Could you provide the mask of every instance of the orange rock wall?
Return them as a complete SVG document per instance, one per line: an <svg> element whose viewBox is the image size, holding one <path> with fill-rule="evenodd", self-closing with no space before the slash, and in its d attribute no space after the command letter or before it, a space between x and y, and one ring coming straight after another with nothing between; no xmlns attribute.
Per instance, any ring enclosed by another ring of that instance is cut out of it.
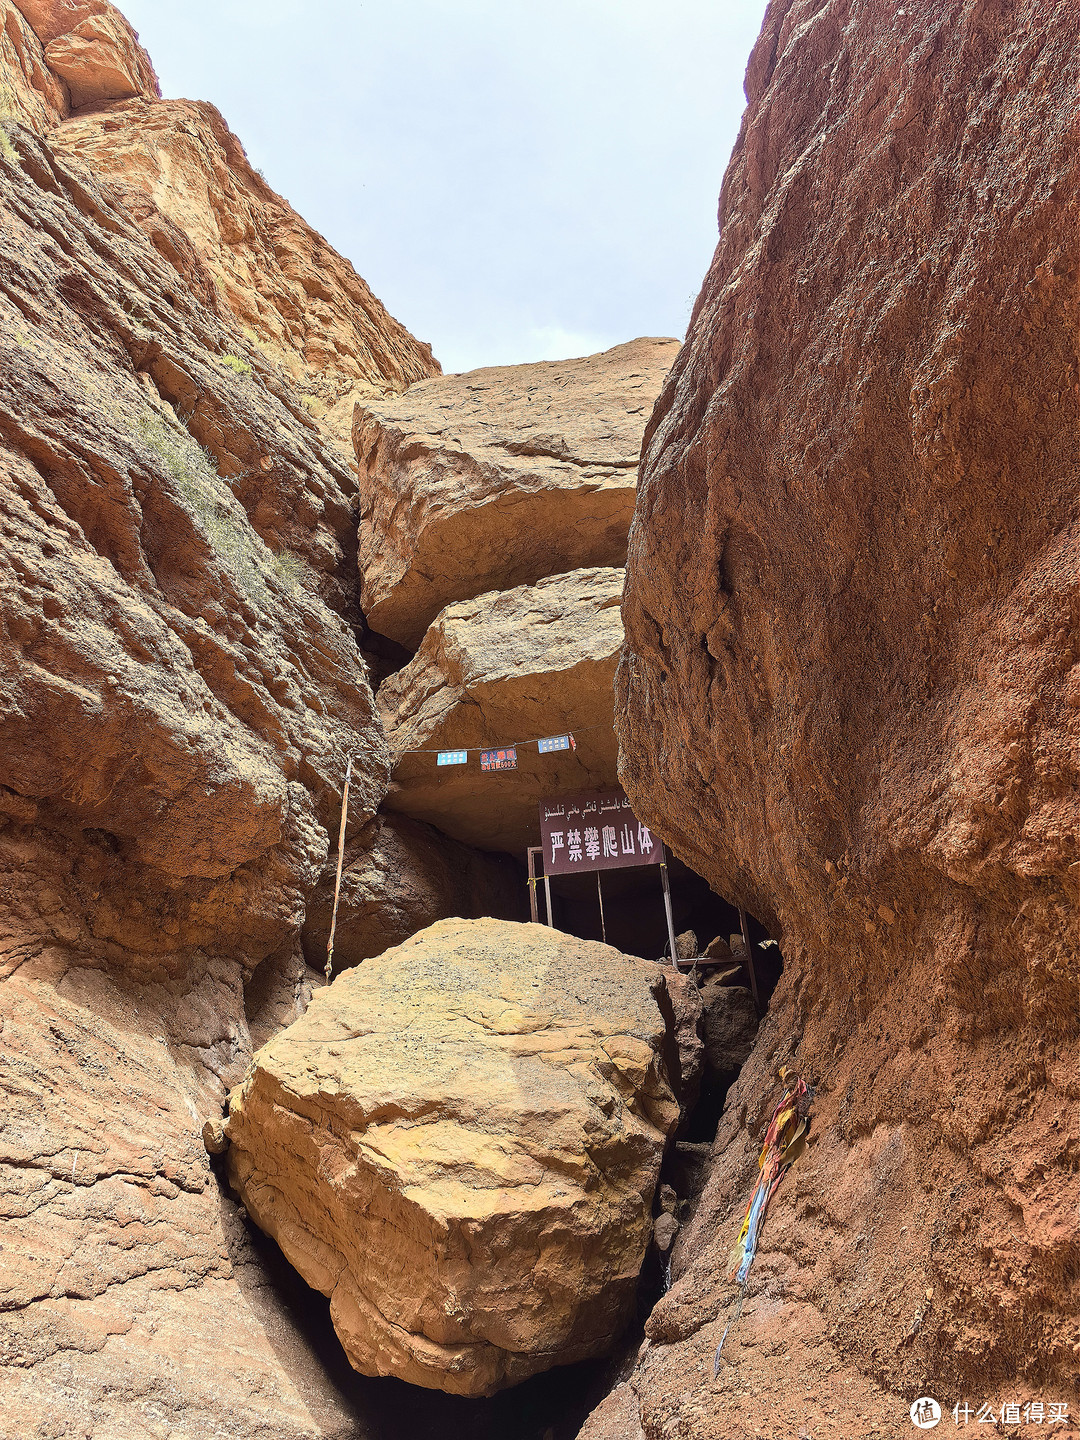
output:
<svg viewBox="0 0 1080 1440"><path fill-rule="evenodd" d="M17 0L16 4L3 5L5 29L20 58L20 66L33 89L39 90L57 120L77 111L140 95L160 99L160 87L150 59L128 21L106 0ZM39 74L43 63L49 75ZM33 38L28 44L27 31Z"/></svg>
<svg viewBox="0 0 1080 1440"><path fill-rule="evenodd" d="M338 437L348 449L354 400L404 389L409 383L441 373L430 351L389 314L352 267L281 198L249 163L241 145L212 104L138 99L66 123L55 140L65 156L120 189L125 207L140 221L161 253L193 284L208 283L211 306L241 328L245 356L253 346L292 376L308 410L321 420L332 410ZM197 274L185 254L176 254L175 231L184 236L197 257Z"/></svg>
<svg viewBox="0 0 1080 1440"><path fill-rule="evenodd" d="M750 1180L753 1145L742 1129L767 1117L777 1063L792 1059L819 1083L815 1147L770 1214L759 1282L786 1286L776 1325L819 1329L862 1374L899 1393L1072 1392L1080 1350L1075 1129L1077 1101L1077 588L1077 160L1073 121L1077 55L1071 6L964 0L942 5L776 0L747 69L748 108L719 202L720 241L682 349L646 433L624 608L627 641L617 683L623 781L637 812L722 893L759 915L781 940L788 966L757 1052L731 1098L701 1219L681 1250L682 1277L661 1306L641 1404L648 1439L673 1433L678 1376L710 1365L730 1294L721 1277ZM770 1326L734 1360L752 1381ZM709 1403L677 1433L712 1435Z"/></svg>

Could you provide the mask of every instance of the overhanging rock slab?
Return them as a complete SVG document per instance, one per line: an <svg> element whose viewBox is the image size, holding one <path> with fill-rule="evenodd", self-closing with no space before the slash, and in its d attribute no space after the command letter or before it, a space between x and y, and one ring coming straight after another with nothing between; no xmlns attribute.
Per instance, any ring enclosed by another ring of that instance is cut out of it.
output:
<svg viewBox="0 0 1080 1440"><path fill-rule="evenodd" d="M642 338L582 359L483 369L413 384L403 396L366 399L355 408L353 438L360 470L359 566L363 578L362 603L370 628L411 648L418 646L428 625L447 604L487 591L534 583L544 576L589 566L623 566L636 495L637 468L642 434L665 376L680 348L676 340Z"/></svg>
<svg viewBox="0 0 1080 1440"><path fill-rule="evenodd" d="M395 769L386 807L431 823L458 840L484 848L521 853L528 844L539 844L538 801L541 796L616 787L618 759L613 716L613 680L623 632L620 611L623 571L607 568L577 571L448 606L430 628L415 659L381 686L377 700L394 753ZM465 765L439 767L434 751L505 744L568 732L575 734L576 749L540 755L535 744L517 745L517 769L506 772L482 772L476 752Z"/></svg>

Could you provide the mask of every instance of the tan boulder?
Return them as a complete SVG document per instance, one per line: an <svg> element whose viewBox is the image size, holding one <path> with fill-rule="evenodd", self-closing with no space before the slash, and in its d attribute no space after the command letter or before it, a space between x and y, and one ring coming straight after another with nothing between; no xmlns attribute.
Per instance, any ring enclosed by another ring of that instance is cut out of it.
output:
<svg viewBox="0 0 1080 1440"><path fill-rule="evenodd" d="M444 920L391 951L345 973L316 994L305 1016L258 1051L245 1083L230 1096L228 1171L252 1218L271 1235L307 1282L330 1297L332 1321L354 1368L464 1395L486 1395L539 1371L608 1352L630 1314L640 1266L651 1234L651 1205L665 1142L679 1115L662 1059L667 1030L655 992L666 983L661 967L541 926L489 920Z"/></svg>
<svg viewBox="0 0 1080 1440"><path fill-rule="evenodd" d="M440 919L452 916L474 918L483 916L523 920L529 915L524 869L505 855L484 852L450 839L429 826L394 814L379 816L346 846L334 948L334 969L346 968L395 946ZM309 965L321 971L325 965L337 858L332 854L320 885L309 901L301 938Z"/></svg>
<svg viewBox="0 0 1080 1440"><path fill-rule="evenodd" d="M477 846L518 852L539 841L538 800L545 795L616 787L617 753L613 729L612 684L623 633L619 608L623 571L591 568L448 606L433 624L414 660L383 683L376 698L392 747L396 768L386 807L428 821L458 839ZM574 750L541 755L534 744L518 746L516 771L482 773L478 754L471 754L466 765L437 767L435 750L505 744L573 731L577 744Z"/></svg>
<svg viewBox="0 0 1080 1440"><path fill-rule="evenodd" d="M42 44L46 45L75 28L89 18L110 13L119 14L106 0L15 0L15 5L40 39Z"/></svg>
<svg viewBox="0 0 1080 1440"><path fill-rule="evenodd" d="M413 649L429 624L446 604L492 589L506 589L578 567L623 565L633 510L641 437L655 398L680 346L676 340L643 338L582 359L483 369L413 385L403 397L361 403L356 410L352 434L361 473L360 569L363 579L362 602L369 627Z"/></svg>

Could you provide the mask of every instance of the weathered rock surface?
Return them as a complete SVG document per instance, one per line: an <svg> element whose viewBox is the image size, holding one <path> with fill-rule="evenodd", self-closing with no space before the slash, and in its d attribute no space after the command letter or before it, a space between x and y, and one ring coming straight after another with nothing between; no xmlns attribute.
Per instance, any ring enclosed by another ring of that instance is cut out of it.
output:
<svg viewBox="0 0 1080 1440"><path fill-rule="evenodd" d="M43 43L21 11L9 0L0 0L0 123L6 131L14 124L22 124L42 134L49 132L68 111L69 103L65 87L46 63Z"/></svg>
<svg viewBox="0 0 1080 1440"><path fill-rule="evenodd" d="M106 0L16 0L16 7L32 29L43 48L44 63L60 83L61 93L53 99L59 115L137 96L160 98L160 87L149 56L138 42L138 37L123 15Z"/></svg>
<svg viewBox="0 0 1080 1440"><path fill-rule="evenodd" d="M690 1112L698 1098L704 1067L703 1014L702 996L692 978L677 971L674 967L666 966L664 990L658 998L668 1023L669 1047L666 1058L667 1071L680 1104L685 1112Z"/></svg>
<svg viewBox="0 0 1080 1440"><path fill-rule="evenodd" d="M12 897L29 932L83 946L106 961L146 967L148 956L179 955L188 946L226 948L252 965L298 932L305 894L325 861L345 751L357 754L356 821L372 816L386 786L387 753L353 634L338 611L347 607L339 582L349 523L349 471L313 424L289 411L284 383L272 370L237 377L216 362L231 340L219 321L175 285L175 274L120 211L22 130L20 158L0 179L0 341L5 349L0 375L0 559L4 600L1 777L11 826L35 852L53 897L44 905L26 885Z"/></svg>
<svg viewBox="0 0 1080 1440"><path fill-rule="evenodd" d="M1077 734L1077 155L1071 117L1078 63L1072 7L960 0L890 7L781 2L771 5L747 74L748 110L720 201L721 240L683 348L647 432L624 608L628 636L617 705L625 787L638 813L717 888L782 934L786 968L762 1036L728 1104L707 1199L677 1246L676 1282L649 1328L655 1340L633 1383L647 1437L735 1435L815 1429L825 1399L813 1366L844 1365L841 1431L874 1412L867 1384L894 1390L889 1433L916 1394L978 1395L980 1402L1075 1398L1078 1331L1076 922ZM775 1196L737 1340L714 1388L701 1387L735 1294L721 1277L752 1179L758 1131L774 1100L773 1066L791 1056L818 1083L813 1146ZM778 1406L774 1355L782 1338L790 1390Z"/></svg>
<svg viewBox="0 0 1080 1440"><path fill-rule="evenodd" d="M377 396L440 373L429 349L392 318L350 264L296 214L249 163L241 145L212 104L183 101L136 101L66 123L54 139L62 153L117 189L125 209L140 223L159 251L214 311L241 331L234 358L249 367L263 354L292 376L307 408L348 448L353 405L357 396Z"/></svg>
<svg viewBox="0 0 1080 1440"><path fill-rule="evenodd" d="M123 193L61 150L69 100L27 20L7 6L0 50L7 141L0 145L0 1111L4 1140L0 1176L0 1435L126 1440L352 1434L348 1415L329 1398L316 1418L314 1364L289 1359L305 1350L267 1293L256 1301L238 1223L213 1182L200 1130L244 1071L252 1041L295 1018L308 985L297 957L300 924L327 857L346 753L356 756L352 827L369 824L386 789L390 759L354 634L355 482L346 456L299 403L292 377L255 349L247 373L221 363L246 344L237 323L199 279L189 241L190 271L163 255L123 203ZM70 13L108 19L108 7L84 6Z"/></svg>
<svg viewBox="0 0 1080 1440"><path fill-rule="evenodd" d="M428 821L459 840L484 848L523 852L526 845L539 843L538 796L611 787L616 785L617 753L613 725L613 680L622 634L619 605L624 573L615 569L580 570L448 606L431 626L415 658L381 685L377 701L394 754L394 780L386 803L390 809ZM540 756L534 744L517 747L517 771L481 773L479 755L472 754L467 765L437 767L435 754L411 752L505 744L570 731L576 735L577 749Z"/></svg>
<svg viewBox="0 0 1080 1440"><path fill-rule="evenodd" d="M653 991L665 983L659 967L537 925L446 919L393 950L343 974L316 996L305 1017L262 1048L246 1081L230 1098L228 1170L249 1211L312 1286L329 1295L335 1328L355 1368L461 1394L486 1394L556 1364L606 1353L628 1317L652 1223L650 1207L666 1137L679 1115L661 1058L667 1030Z"/></svg>
<svg viewBox="0 0 1080 1440"><path fill-rule="evenodd" d="M5 934L0 989L0 1107L4 1145L0 1167L0 1434L7 1440L46 1436L133 1440L169 1435L184 1440L233 1435L249 1440L305 1440L354 1434L346 1411L327 1390L291 1319L258 1277L233 1207L223 1200L199 1136L200 1118L220 1105L221 1086L241 1077L248 1050L242 988L236 963L218 960L135 987L86 964L66 945L20 953Z"/></svg>
<svg viewBox="0 0 1080 1440"><path fill-rule="evenodd" d="M48 134L75 110L89 111L134 96L160 97L158 81L149 58L127 20L105 0L0 0L0 124L21 123L41 134Z"/></svg>
<svg viewBox="0 0 1080 1440"><path fill-rule="evenodd" d="M448 604L493 589L508 589L576 568L623 565L633 508L641 434L655 397L680 345L675 340L642 338L583 359L484 369L413 385L405 396L361 403L356 409L353 437L360 468L361 510L359 545L363 607L371 629L415 650L435 616Z"/></svg>
<svg viewBox="0 0 1080 1440"><path fill-rule="evenodd" d="M526 920L529 910L524 869L503 854L493 854L460 844L424 824L394 814L379 816L346 845L334 950L334 969L346 968L385 951L444 917ZM309 900L301 939L309 965L321 971L325 965L336 868L336 852L331 855L321 883Z"/></svg>

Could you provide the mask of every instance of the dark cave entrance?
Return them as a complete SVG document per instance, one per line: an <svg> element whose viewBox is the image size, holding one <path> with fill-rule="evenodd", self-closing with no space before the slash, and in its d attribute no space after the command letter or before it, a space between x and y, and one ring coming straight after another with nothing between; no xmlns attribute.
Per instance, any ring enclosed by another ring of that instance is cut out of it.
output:
<svg viewBox="0 0 1080 1440"><path fill-rule="evenodd" d="M538 916L542 923L547 919L546 892L550 887L552 919L558 929L582 939L602 940L627 954L657 960L671 959L660 875L655 866L559 876L536 881ZM692 931L700 955L714 940L731 941L734 936L741 946L741 916L738 907L716 894L705 880L669 852L667 857L674 926L677 937ZM784 967L779 946L755 917L745 914L761 1013L765 1011ZM735 983L746 986L749 982L745 968Z"/></svg>

